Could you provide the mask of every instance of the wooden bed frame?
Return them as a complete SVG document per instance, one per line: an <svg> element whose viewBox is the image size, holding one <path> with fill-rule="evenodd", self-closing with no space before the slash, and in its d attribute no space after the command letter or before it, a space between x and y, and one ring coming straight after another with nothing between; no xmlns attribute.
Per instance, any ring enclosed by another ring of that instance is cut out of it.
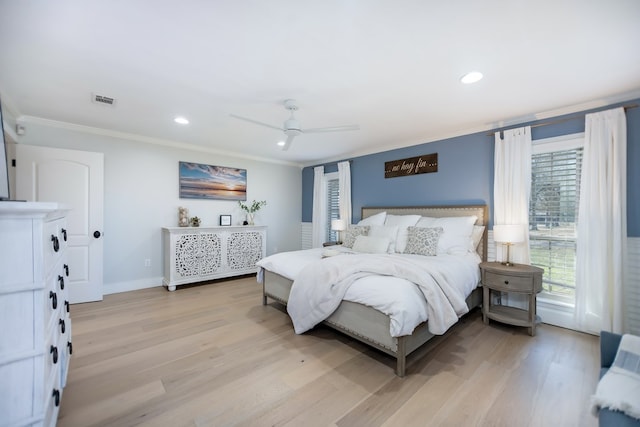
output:
<svg viewBox="0 0 640 427"><path fill-rule="evenodd" d="M392 356L397 358L396 375L400 377L406 376L406 357L434 336L427 329L427 322L420 324L411 335L396 337L390 336L390 317L371 307L361 304L343 300L337 310L327 319L323 323L364 343L380 350ZM487 240L488 210L486 205L459 205L453 206L418 207L362 207L362 219L383 212L395 215L417 215L433 217L477 216L476 225L485 225L485 230L477 251L485 262L487 255ZM278 274L265 270L263 285L263 305L267 305L267 297L286 305L291 287L292 281ZM469 310L482 304L482 295L481 288L476 288L466 300Z"/></svg>

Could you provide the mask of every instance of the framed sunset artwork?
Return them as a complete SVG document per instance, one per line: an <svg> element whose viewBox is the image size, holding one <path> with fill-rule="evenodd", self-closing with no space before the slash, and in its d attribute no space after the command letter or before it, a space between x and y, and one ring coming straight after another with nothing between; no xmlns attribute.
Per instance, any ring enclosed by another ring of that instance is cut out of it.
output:
<svg viewBox="0 0 640 427"><path fill-rule="evenodd" d="M246 180L247 174L246 169L210 165L179 161L179 197L187 199L206 199L240 201L246 200Z"/></svg>

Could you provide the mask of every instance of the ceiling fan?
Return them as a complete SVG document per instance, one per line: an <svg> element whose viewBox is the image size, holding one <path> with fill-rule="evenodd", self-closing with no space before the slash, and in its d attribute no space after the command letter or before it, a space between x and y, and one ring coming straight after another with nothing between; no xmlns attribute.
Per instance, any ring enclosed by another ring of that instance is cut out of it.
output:
<svg viewBox="0 0 640 427"><path fill-rule="evenodd" d="M233 114L229 114L235 118L259 125L283 131L288 138L281 144L283 152L289 148L294 138L300 134L329 132L346 131L358 130L360 129L359 125L352 125L328 127L318 128L302 129L299 124L298 120L294 116L294 112L298 110L295 100L289 99L284 101L284 108L290 111L290 115L289 119L285 121L282 127L275 126L255 120Z"/></svg>

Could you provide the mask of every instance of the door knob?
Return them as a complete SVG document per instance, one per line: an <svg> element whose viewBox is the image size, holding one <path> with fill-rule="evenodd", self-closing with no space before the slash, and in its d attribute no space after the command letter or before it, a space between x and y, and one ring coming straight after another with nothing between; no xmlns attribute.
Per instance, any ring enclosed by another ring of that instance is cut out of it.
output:
<svg viewBox="0 0 640 427"><path fill-rule="evenodd" d="M100 238L101 234L100 231L95 230L93 234L94 238Z"/></svg>

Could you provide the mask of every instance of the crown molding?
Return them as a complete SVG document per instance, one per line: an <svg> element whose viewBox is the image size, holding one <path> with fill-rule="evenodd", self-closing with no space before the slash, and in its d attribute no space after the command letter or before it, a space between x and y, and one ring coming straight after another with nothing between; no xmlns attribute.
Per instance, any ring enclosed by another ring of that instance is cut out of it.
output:
<svg viewBox="0 0 640 427"><path fill-rule="evenodd" d="M303 167L310 167L374 154L443 140L495 130L527 123L530 123L571 114L586 112L595 109L603 109L612 105L629 101L640 98L640 89L631 91L581 103L517 117L503 120L465 129L459 131L446 133L421 140L412 140L370 148L370 149L352 152L340 157L333 157L303 164Z"/></svg>
<svg viewBox="0 0 640 427"><path fill-rule="evenodd" d="M28 124L34 124L47 127L52 127L76 132L127 140L154 145L207 153L234 157L266 163L280 164L302 168L302 164L254 156L227 150L222 150L210 148L195 144L146 136L107 129L76 124L26 115L21 115L15 121L27 127Z"/></svg>

